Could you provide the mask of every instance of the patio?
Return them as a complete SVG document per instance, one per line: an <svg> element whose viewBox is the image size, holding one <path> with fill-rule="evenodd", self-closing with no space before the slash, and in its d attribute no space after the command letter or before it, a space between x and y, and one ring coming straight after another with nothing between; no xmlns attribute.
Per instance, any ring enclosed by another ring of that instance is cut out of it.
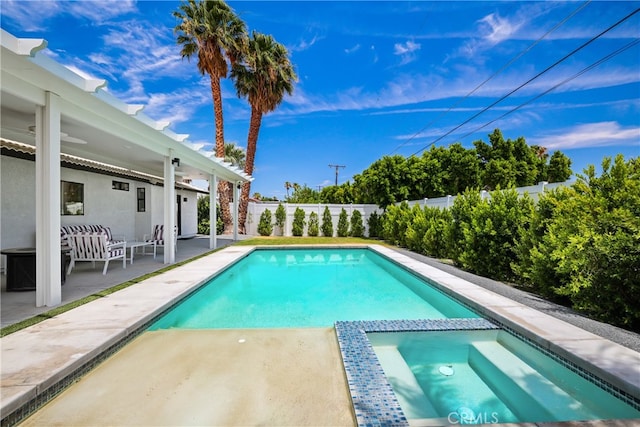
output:
<svg viewBox="0 0 640 427"><path fill-rule="evenodd" d="M127 257L126 269L123 269L120 262L112 261L106 275L102 275L102 269L103 263L98 262L93 269L90 262L84 262L78 263L66 280L65 284L62 288L62 305L90 295L94 293L158 270L167 267L163 262L163 249L158 249L158 256L154 259L147 247L147 256L140 253L135 253L133 265L128 262L131 258ZM5 327L53 309L55 307L35 307L35 291L11 292L6 292L6 273L0 275L1 285L1 326ZM209 246L209 236L200 236L190 239L178 240L176 258L176 262L187 260L210 251ZM233 241L229 235L217 238L218 248L230 245Z"/></svg>

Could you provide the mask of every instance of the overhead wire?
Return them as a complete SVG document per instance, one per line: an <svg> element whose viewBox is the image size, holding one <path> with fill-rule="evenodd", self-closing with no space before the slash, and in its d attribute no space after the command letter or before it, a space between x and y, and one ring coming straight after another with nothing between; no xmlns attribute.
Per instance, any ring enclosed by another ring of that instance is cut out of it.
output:
<svg viewBox="0 0 640 427"><path fill-rule="evenodd" d="M637 38L626 45L609 54L592 64L586 67L577 73L567 78L532 98L508 111L496 118L469 132L460 138L464 138L499 120L527 105L535 101L554 90L563 85L587 72L612 58L634 46L640 42L640 38Z"/></svg>
<svg viewBox="0 0 640 427"><path fill-rule="evenodd" d="M591 0L587 0L571 13L522 51L515 56L498 70L479 84L463 97L459 99L456 103L440 114L415 133L406 141L398 145L391 153L393 153L403 146L406 145L414 139L425 130L451 111L476 92L483 86L523 56L543 40L550 34L561 26L574 16L591 2Z"/></svg>
<svg viewBox="0 0 640 427"><path fill-rule="evenodd" d="M616 22L589 40L573 50L551 65L514 89L475 114L425 146L412 154L412 156L418 154L436 143L479 116L505 99L522 88L528 85L532 82L572 56L624 22L640 11L640 8L638 8Z"/></svg>

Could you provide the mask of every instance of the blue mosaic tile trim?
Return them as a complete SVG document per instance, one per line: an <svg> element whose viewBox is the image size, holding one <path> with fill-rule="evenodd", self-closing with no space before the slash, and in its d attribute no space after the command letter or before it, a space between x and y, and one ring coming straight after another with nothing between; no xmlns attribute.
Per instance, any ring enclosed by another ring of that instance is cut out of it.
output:
<svg viewBox="0 0 640 427"><path fill-rule="evenodd" d="M368 339L365 333L380 332L444 331L451 330L476 330L499 329L499 327L485 319L476 318L470 319L401 320L391 321L340 321L335 324L336 331L358 426L363 427L383 426L398 427L408 427L409 423L403 412Z"/></svg>

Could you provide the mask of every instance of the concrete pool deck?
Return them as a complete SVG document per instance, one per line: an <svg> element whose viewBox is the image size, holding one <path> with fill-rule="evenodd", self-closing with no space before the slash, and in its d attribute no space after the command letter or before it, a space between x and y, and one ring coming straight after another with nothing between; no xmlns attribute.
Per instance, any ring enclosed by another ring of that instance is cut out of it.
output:
<svg viewBox="0 0 640 427"><path fill-rule="evenodd" d="M188 404L186 411L174 415L179 418L186 412L195 417L203 415L191 414L191 405L197 402L210 417L213 412L221 424L234 425L224 420L243 419L242 425L286 425L286 420L296 420L293 425L351 425L355 423L335 337L330 329L276 330L232 330L228 336L216 330L207 334L193 334L193 339L179 342L166 333L146 333L136 338L103 364L25 421L25 425L71 425L74 403L87 409L77 425L153 425L215 424L215 420L190 422L183 418L158 422L159 407L146 405L147 400L172 408L169 402ZM92 367L94 359L143 327L157 315L227 266L248 254L254 247L232 246L154 277L33 326L2 338L1 407L3 419L62 381L74 382L77 371L86 365ZM437 283L506 326L580 365L632 396L640 396L640 353L482 288L388 248L377 245L368 245L373 249ZM186 371L190 364L173 374L166 372L184 362L184 355L192 353L196 359L196 366L218 376L207 393L178 392L189 389L200 380ZM136 389L128 400L114 375L129 372L124 378ZM108 412L112 399L123 397L122 405L130 405L131 412L121 407L118 418ZM291 392L284 396L277 396L276 389L313 391L326 399ZM140 369L126 370L119 365L144 367L164 360L153 372ZM303 355L315 354L308 367L296 356L296 349ZM253 412L253 406L260 408L255 419L240 418L238 413ZM250 366L233 365L234 357L246 357ZM318 381L317 368L328 374L325 382ZM282 353L271 344L285 342L286 353ZM316 341L324 343L322 349L314 348ZM273 375L269 377L269 363L273 363ZM325 417L331 414L339 417L332 421ZM143 342L154 343L146 351ZM333 371L338 366L342 379ZM95 390L95 394L89 396L85 390ZM292 394L300 399L287 400ZM227 363L221 353L229 355ZM239 333L249 338L239 337L233 333ZM295 414L307 414L305 419Z"/></svg>

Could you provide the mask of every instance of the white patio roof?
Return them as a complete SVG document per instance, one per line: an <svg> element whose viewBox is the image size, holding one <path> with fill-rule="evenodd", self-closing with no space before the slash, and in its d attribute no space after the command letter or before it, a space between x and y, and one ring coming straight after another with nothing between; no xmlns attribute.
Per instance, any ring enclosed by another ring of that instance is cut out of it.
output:
<svg viewBox="0 0 640 427"><path fill-rule="evenodd" d="M186 145L188 135L179 135L168 129L169 123L156 122L143 113L143 106L126 104L105 90L106 81L85 79L42 53L48 43L43 39L32 39L18 38L1 29L0 83L1 117L0 137L35 145L35 134L32 130L36 120L35 115L36 107L45 105L45 92L53 92L61 98L61 152L142 172L162 176L165 156L181 159L176 174L187 178L208 180L213 173L220 179L235 182L253 180L247 174L216 157L210 158ZM76 139L84 140L86 144L71 142Z"/></svg>
<svg viewBox="0 0 640 427"><path fill-rule="evenodd" d="M18 38L0 28L0 137L36 146L36 207L35 211L36 233L36 306L55 306L61 302L60 253L60 192L59 185L61 156L65 154L151 175L162 176L164 181L163 210L163 224L167 234L175 229L175 175L187 178L208 180L214 195L217 179L239 183L253 178L219 158L210 158L184 144L188 135L178 135L168 129L169 123L158 123L142 113L143 105L128 105L105 90L106 80L85 79L42 53L47 44L44 39ZM166 237L167 245L164 252L164 263L175 263L175 239ZM237 239L238 227L237 220L238 200L234 197L234 239ZM216 248L215 226L210 233L210 248ZM210 223L216 224L216 209L210 209Z"/></svg>

